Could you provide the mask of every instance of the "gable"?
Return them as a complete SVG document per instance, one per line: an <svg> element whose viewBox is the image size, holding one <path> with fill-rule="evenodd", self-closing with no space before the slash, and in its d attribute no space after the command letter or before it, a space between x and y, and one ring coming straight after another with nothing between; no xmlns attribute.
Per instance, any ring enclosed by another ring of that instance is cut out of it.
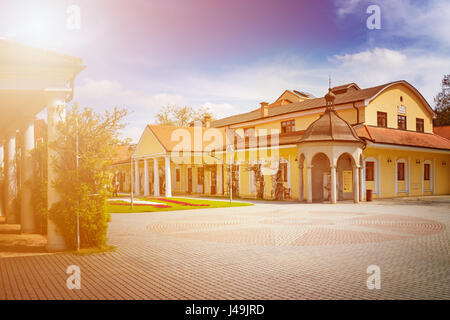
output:
<svg viewBox="0 0 450 320"><path fill-rule="evenodd" d="M407 130L416 130L416 118L424 119L424 131L428 133L432 133L432 123L433 115L428 104L418 92L411 86L404 83L398 83L388 86L378 94L369 102L365 111L366 115L366 123L370 125L377 125L377 112L379 111L388 113L388 127L393 128L397 128L397 115L400 114L399 110L399 106L403 106L406 113L400 113L407 116Z"/></svg>
<svg viewBox="0 0 450 320"><path fill-rule="evenodd" d="M165 153L166 151L162 146L148 127L146 127L136 147L136 149L133 155L135 157L145 156L149 155Z"/></svg>
<svg viewBox="0 0 450 320"><path fill-rule="evenodd" d="M299 102L305 100L305 98L300 97L300 96L288 90L286 90L275 102L275 103L281 101L286 100L292 103L295 102Z"/></svg>

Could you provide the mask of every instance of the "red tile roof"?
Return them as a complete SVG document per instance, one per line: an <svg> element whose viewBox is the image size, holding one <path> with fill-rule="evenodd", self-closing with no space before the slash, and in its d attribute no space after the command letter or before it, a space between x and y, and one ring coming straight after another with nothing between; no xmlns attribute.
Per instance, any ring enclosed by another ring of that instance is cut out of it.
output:
<svg viewBox="0 0 450 320"><path fill-rule="evenodd" d="M424 133L387 128L377 127L364 125L364 126L355 127L357 133L360 137L375 143L407 146L438 149L450 150L450 140L435 134Z"/></svg>
<svg viewBox="0 0 450 320"><path fill-rule="evenodd" d="M189 135L191 142L190 151L200 152L207 147L212 147L211 141L202 141L205 133L211 137L222 136L222 141L214 141L214 149L219 150L226 148L226 130L221 128L192 127L182 127L162 125L148 125L148 127L162 145L166 151L174 151L175 147L179 147L181 137L177 134L183 132ZM196 136L195 130L200 130L200 135L201 141L196 141L194 137ZM173 134L175 134L177 138L173 139Z"/></svg>
<svg viewBox="0 0 450 320"><path fill-rule="evenodd" d="M450 125L446 125L448 126L443 126L435 127L433 128L433 132L438 135L450 140Z"/></svg>
<svg viewBox="0 0 450 320"><path fill-rule="evenodd" d="M357 102L372 98L389 86L395 84L405 84L417 93L423 100L427 108L431 113L433 110L419 92L411 85L406 81L400 80L373 87L357 90L348 91L348 92L336 95L335 105ZM263 118L267 118L279 115L284 114L313 109L322 108L326 106L326 102L323 96L319 98L309 99L299 102L292 103L287 105L275 106L268 108L268 116ZM211 126L216 127L223 127L231 125L255 120L262 119L261 111L258 107L258 109L245 113L235 115L211 122Z"/></svg>

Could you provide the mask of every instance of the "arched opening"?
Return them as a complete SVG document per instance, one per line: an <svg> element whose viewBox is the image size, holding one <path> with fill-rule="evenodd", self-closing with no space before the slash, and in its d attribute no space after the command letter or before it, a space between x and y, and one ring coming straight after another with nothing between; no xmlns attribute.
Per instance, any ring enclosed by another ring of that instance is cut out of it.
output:
<svg viewBox="0 0 450 320"><path fill-rule="evenodd" d="M338 200L355 200L354 193L359 191L354 189L354 179L355 179L353 171L355 164L354 160L352 156L344 152L338 159L337 164L337 180Z"/></svg>
<svg viewBox="0 0 450 320"><path fill-rule="evenodd" d="M331 179L330 162L328 157L323 153L318 153L313 157L312 162L312 179L311 183L312 191L312 200L316 202L319 201L326 201L330 200L331 192L330 194Z"/></svg>

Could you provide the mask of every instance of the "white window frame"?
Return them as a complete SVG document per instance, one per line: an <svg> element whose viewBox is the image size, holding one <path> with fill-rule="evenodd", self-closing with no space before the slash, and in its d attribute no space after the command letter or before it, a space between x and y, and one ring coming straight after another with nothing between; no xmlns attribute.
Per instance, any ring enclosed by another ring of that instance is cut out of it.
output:
<svg viewBox="0 0 450 320"><path fill-rule="evenodd" d="M378 192L378 160L373 157L368 157L364 159L363 164L363 173L362 171L363 177L363 182L364 196L366 193L366 162L373 162L374 164L374 188L373 193L379 195Z"/></svg>
<svg viewBox="0 0 450 320"><path fill-rule="evenodd" d="M399 193L408 193L409 195L409 165L408 160L401 158L399 159L397 159L395 163L395 193L396 195ZM398 171L397 173L398 167L398 163L404 163L405 165L404 170L405 168L405 174L404 172L405 178L405 190L398 190Z"/></svg>
<svg viewBox="0 0 450 320"><path fill-rule="evenodd" d="M290 188L291 188L291 177L290 166L290 162L289 160L285 158L281 158L279 162L282 163L286 163L287 165L287 187Z"/></svg>
<svg viewBox="0 0 450 320"><path fill-rule="evenodd" d="M434 189L433 191L434 185L434 181L433 166L433 162L430 160L424 160L422 166L422 193L428 192L432 192L433 195L434 193ZM424 169L426 163L430 165L430 189L425 190L424 170Z"/></svg>

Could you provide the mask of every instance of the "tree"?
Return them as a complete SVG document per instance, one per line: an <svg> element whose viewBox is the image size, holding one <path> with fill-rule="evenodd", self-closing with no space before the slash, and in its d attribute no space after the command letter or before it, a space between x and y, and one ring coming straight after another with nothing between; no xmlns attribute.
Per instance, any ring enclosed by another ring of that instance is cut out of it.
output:
<svg viewBox="0 0 450 320"><path fill-rule="evenodd" d="M49 148L55 151L56 157L50 159L51 164L57 173L56 181L51 182L62 199L50 208L49 217L53 220L64 237L68 246L75 249L77 245L76 237L77 215L79 216L80 241L81 247L103 247L106 243L106 233L109 216L106 210L106 198L110 191L111 178L108 167L115 155L117 148L122 142L119 137L119 130L123 128L122 121L128 111L114 108L113 112L107 111L103 114L95 113L91 108L84 108L81 112L76 104L71 108L67 108L64 121L58 121L56 128L58 137L56 141L49 143ZM59 110L62 119L63 110ZM77 148L78 150L78 165L77 162Z"/></svg>
<svg viewBox="0 0 450 320"><path fill-rule="evenodd" d="M433 121L435 126L439 126L450 125L450 73L444 76L442 83L442 91L438 93L434 99L435 103L435 109L436 117Z"/></svg>
<svg viewBox="0 0 450 320"><path fill-rule="evenodd" d="M156 123L160 125L186 126L189 126L192 122L197 121L203 121L204 117L207 116L214 120L214 116L208 107L201 107L196 110L190 106L186 106L182 107L173 105L168 105L160 108L159 112L156 116Z"/></svg>

